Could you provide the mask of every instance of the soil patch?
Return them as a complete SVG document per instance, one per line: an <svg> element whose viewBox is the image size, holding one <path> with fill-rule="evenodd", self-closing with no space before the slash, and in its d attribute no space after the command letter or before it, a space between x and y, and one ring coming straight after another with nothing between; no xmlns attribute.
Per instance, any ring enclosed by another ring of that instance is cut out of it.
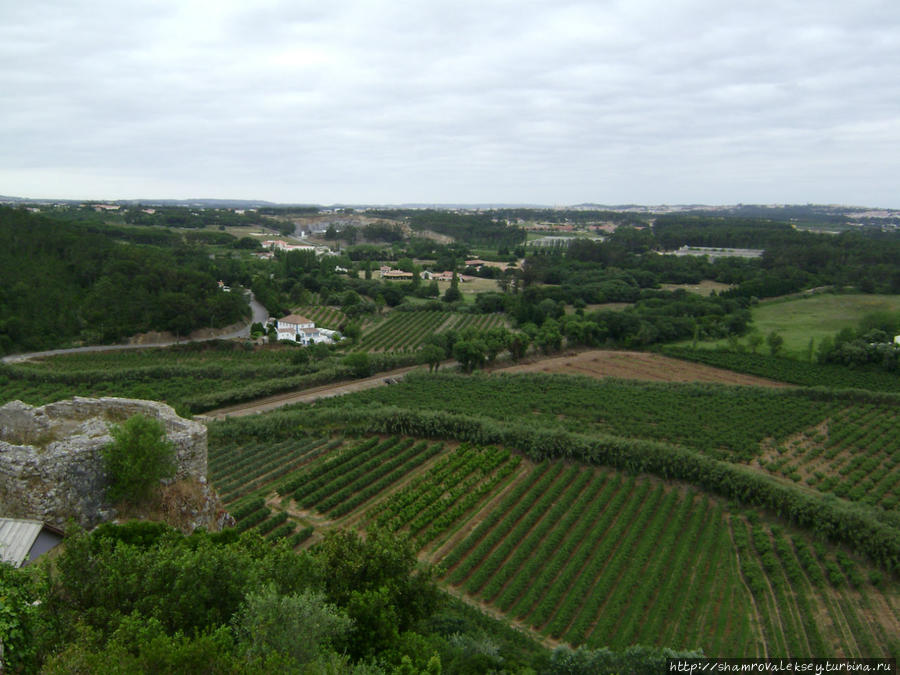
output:
<svg viewBox="0 0 900 675"><path fill-rule="evenodd" d="M785 383L696 363L684 361L649 352L598 350L591 350L503 368L503 372L541 372L585 375L596 378L610 377L665 382L708 382L734 385L761 386L777 388L792 386Z"/></svg>

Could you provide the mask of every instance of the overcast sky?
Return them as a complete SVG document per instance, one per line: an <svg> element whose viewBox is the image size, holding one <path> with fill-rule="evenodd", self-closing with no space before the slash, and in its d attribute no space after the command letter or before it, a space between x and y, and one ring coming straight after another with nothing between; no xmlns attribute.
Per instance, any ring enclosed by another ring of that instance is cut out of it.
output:
<svg viewBox="0 0 900 675"><path fill-rule="evenodd" d="M417 1L343 0L28 0L0 0L0 195L77 198L229 198L308 203L538 203L543 204L826 203L900 208L900 4L897 0L421 0Z"/></svg>

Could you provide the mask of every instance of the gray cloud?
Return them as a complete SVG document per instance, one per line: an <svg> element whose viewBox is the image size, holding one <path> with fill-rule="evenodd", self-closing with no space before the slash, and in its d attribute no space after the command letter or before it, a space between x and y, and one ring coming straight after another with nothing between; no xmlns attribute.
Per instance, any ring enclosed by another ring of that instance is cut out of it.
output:
<svg viewBox="0 0 900 675"><path fill-rule="evenodd" d="M892 86L900 77L900 5L882 1L721 3L705 0L553 1L447 0L424 3L339 0L335 2L56 2L48 0L0 8L0 194L110 198L211 196L315 202L488 201L560 203L594 202L838 202L900 207L894 188L900 144L900 107Z"/></svg>

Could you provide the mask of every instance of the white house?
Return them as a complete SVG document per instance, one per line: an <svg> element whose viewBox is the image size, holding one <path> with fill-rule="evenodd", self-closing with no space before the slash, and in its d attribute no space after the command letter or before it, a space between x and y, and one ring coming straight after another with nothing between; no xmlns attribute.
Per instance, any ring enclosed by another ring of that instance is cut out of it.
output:
<svg viewBox="0 0 900 675"><path fill-rule="evenodd" d="M297 335L305 335L305 331L315 330L315 323L311 320L298 314L291 314L278 320L276 325L277 335L279 340L291 340L302 341L297 339Z"/></svg>
<svg viewBox="0 0 900 675"><path fill-rule="evenodd" d="M317 343L332 343L336 331L317 328L312 320L297 314L291 314L278 320L276 325L277 339L295 341L305 345Z"/></svg>

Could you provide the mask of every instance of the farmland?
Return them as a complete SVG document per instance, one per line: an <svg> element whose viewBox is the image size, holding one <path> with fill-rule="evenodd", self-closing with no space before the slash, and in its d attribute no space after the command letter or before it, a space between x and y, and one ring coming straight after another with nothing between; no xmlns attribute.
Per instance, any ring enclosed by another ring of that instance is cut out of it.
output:
<svg viewBox="0 0 900 675"><path fill-rule="evenodd" d="M533 462L497 447L425 441L400 436L354 438L293 437L268 444L237 436L210 451L215 485L250 484L252 492L228 492L240 529L256 531L272 539L287 538L296 546L333 526L379 527L410 537L424 558L442 564L444 583L534 633L573 644L620 649L636 643L683 648L701 647L708 654L759 656L768 654L865 655L894 653L898 646L897 584L841 548L822 544L805 533L687 486L605 469L558 461ZM284 468L259 481L276 457L285 457Z"/></svg>
<svg viewBox="0 0 900 675"><path fill-rule="evenodd" d="M840 365L814 363L778 356L721 350L666 347L664 353L682 359L756 376L804 386L838 389L861 389L892 392L900 392L900 380L895 373L869 368L848 368Z"/></svg>
<svg viewBox="0 0 900 675"><path fill-rule="evenodd" d="M839 411L820 424L793 435L781 443L772 444L758 460L758 465L770 472L843 498L876 505L888 510L895 510L900 504L900 433L893 408L870 405L863 405Z"/></svg>
<svg viewBox="0 0 900 675"><path fill-rule="evenodd" d="M338 356L297 360L298 348L277 346L262 348L220 341L179 345L168 348L106 352L77 353L48 357L19 364L0 365L0 401L18 400L37 405L74 396L116 396L157 400L170 404L181 414L190 414L287 391L300 390L354 377L351 370L342 364ZM387 353L374 355L373 368L384 370L416 363L415 354L399 355Z"/></svg>
<svg viewBox="0 0 900 675"><path fill-rule="evenodd" d="M897 313L900 309L900 296L867 294L837 294L823 293L801 297L779 298L760 303L752 309L753 327L765 336L774 330L784 337L784 351L793 356L803 355L811 339L818 345L825 337L833 337L841 328L854 328L865 315L875 312L886 312ZM727 345L725 340L701 344L712 347Z"/></svg>
<svg viewBox="0 0 900 675"><path fill-rule="evenodd" d="M581 375L597 378L609 377L625 379L646 380L657 382L705 382L725 384L779 387L787 386L782 382L714 367L684 361L649 352L590 350L584 352L572 353L505 368L503 372L514 373L539 372L543 373Z"/></svg>
<svg viewBox="0 0 900 675"><path fill-rule="evenodd" d="M471 329L482 330L505 324L504 316L497 314L462 314L437 311L415 311L413 312L393 312L379 321L367 324L359 345L360 349L367 351L377 351L414 350L421 346L430 335L443 331Z"/></svg>
<svg viewBox="0 0 900 675"><path fill-rule="evenodd" d="M238 527L306 546L333 528L381 529L410 539L422 559L439 565L446 588L546 641L620 650L634 644L702 650L709 655L891 655L900 651L900 588L897 581L900 480L897 400L892 394L681 383L642 382L545 373L474 375L412 373L401 384L210 426L210 466L239 519ZM571 354L545 367L563 369Z"/></svg>
<svg viewBox="0 0 900 675"><path fill-rule="evenodd" d="M374 638L391 649L384 672L520 672L488 637L460 636L460 615L432 614L433 578L469 611L501 616L530 640L597 649L561 659L619 655L589 672L622 672L634 649L700 650L711 656L890 656L900 653L900 393L891 341L896 325L898 283L896 242L881 234L816 238L782 222L673 214L622 220L642 224L593 240L577 238L569 248L530 253L511 270L484 269L466 283L422 283L427 271L460 270L473 255L500 261L523 255L516 213L467 215L415 210L381 224L345 213L323 234L338 255L289 250L257 257L258 242L218 231L95 230L117 239L116 254L147 245L175 247L157 260L180 260L182 247L200 262L212 310L236 300L224 288L249 290L274 318L297 312L348 337L338 345L263 344L256 324L253 340L103 354L73 354L0 366L0 398L40 403L76 395L119 395L164 400L186 415L210 411L208 477L237 523L233 530L189 537L181 567L201 574L199 585L158 574L171 598L218 596L221 583L245 574L216 623L182 624L182 611L133 616L114 590L104 614L85 601L79 646L43 650L76 661L95 635L130 645L134 627L165 618L168 634L228 639L254 600L346 608L356 632L339 646L361 659ZM55 259L59 286L41 297L84 299L59 336L26 322L19 290L6 299L0 351L21 351L29 344L99 343L125 336L131 323L161 298L121 302L107 272L127 281L140 273L142 255L111 270L87 267L71 280L47 248L16 267L23 274ZM683 244L766 248L764 260L711 260L656 255ZM175 288L145 328L184 333L193 295ZM260 575L250 563L219 564L213 548L245 547L271 571ZM404 236L428 226L462 238L441 243ZM383 264L413 273L409 283L372 277ZM295 593L335 572L321 601ZM552 212L550 222L591 222L606 215ZM184 208L172 222L226 217ZM28 601L25 612L61 609L58 604ZM144 577L115 562L116 579ZM86 578L103 568L81 555ZM402 578L414 580L423 595L407 595ZM822 340L842 327L855 329L834 342ZM286 624L291 647L305 631ZM494 659L464 667L459 655ZM256 594L271 575L278 589ZM439 663L425 662L442 639ZM393 620L402 614L425 620L416 624ZM771 350L803 361L753 353ZM821 295L828 286L854 294Z"/></svg>
<svg viewBox="0 0 900 675"><path fill-rule="evenodd" d="M466 377L447 373L432 377L412 374L399 386L358 393L346 398L318 402L317 407L342 407L389 406L441 411L466 416L526 420L544 428L643 438L687 445L718 456L751 458L757 453L759 443L766 438L782 439L791 433L822 421L838 404L785 390L774 389L764 390L708 384L661 384L525 373Z"/></svg>

